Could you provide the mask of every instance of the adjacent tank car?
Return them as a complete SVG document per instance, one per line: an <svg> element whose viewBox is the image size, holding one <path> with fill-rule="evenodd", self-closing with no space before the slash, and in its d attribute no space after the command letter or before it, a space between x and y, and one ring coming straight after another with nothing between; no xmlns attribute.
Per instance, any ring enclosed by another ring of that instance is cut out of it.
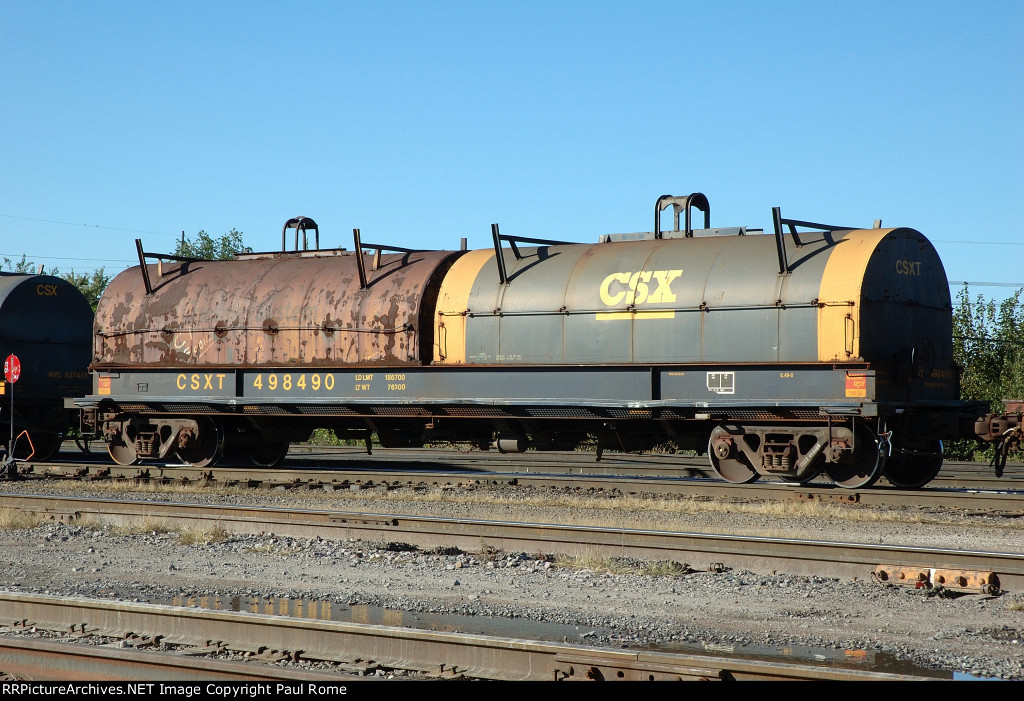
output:
<svg viewBox="0 0 1024 701"><path fill-rule="evenodd" d="M941 441L970 434L985 405L959 400L959 378L952 351L952 308L946 275L936 250L922 234L910 228L850 228L786 219L773 209L774 233L740 227L711 229L709 200L699 193L657 199L652 232L603 236L596 244L580 244L502 235L492 226L493 248L470 251L415 251L362 242L356 229L354 251L299 246L299 233L320 235L313 220L298 218L285 224L281 252L238 255L231 261L200 261L138 251L141 264L114 278L98 305L93 338L94 392L79 401L105 436L112 459L123 464L176 457L195 465L208 465L226 454L242 455L258 464L273 464L314 428L329 427L344 437L376 435L384 446L415 446L434 441L467 442L514 452L529 448L570 449L596 437L598 449L645 450L664 443L707 452L717 474L731 482L749 482L764 476L803 483L823 472L841 487L866 487L883 474L896 486L919 487L934 478L942 463ZM663 211L672 208L674 228L662 231ZM286 233L296 230L295 251L285 251ZM703 228L693 228L693 213L703 214Z"/></svg>
<svg viewBox="0 0 1024 701"><path fill-rule="evenodd" d="M65 408L65 398L79 397L90 391L92 383L88 371L91 355L93 314L89 303L76 287L63 279L42 274L0 273L0 357L17 356L22 366L21 377L13 384L0 382L0 440L10 456L11 416L11 398L13 394L15 447L13 456L46 460L58 451L68 428L77 424L73 408Z"/></svg>

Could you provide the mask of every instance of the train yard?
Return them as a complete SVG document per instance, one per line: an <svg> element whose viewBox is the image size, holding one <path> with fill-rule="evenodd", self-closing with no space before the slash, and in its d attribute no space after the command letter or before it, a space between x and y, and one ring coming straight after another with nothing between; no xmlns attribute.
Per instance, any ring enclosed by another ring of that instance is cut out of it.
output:
<svg viewBox="0 0 1024 701"><path fill-rule="evenodd" d="M948 279L934 246L915 229L833 226L772 215L772 232L746 226L711 228L709 199L696 193L656 199L653 231L603 235L587 244L492 233L493 248L417 251L367 242L353 229L353 249L320 249L319 226L304 216L284 223L281 249L207 260L136 250L139 264L115 276L92 312L78 290L46 275L9 274L0 281L0 315L13 321L4 378L20 397L1 421L7 432L3 473L0 588L12 592L0 605L16 632L54 629L84 637L107 633L131 648L140 639L275 656L294 663L301 655L386 676L412 673L501 679L754 678L736 660L770 648L777 679L794 676L780 659L796 648L839 675L854 661L874 671L1024 678L1024 543L1019 468L1004 461L1024 437L1024 406L962 395ZM369 644L288 642L317 637L309 606L379 616L392 629ZM246 632L233 615L268 601L307 602L274 624L291 634ZM943 469L945 440L989 442L997 456L992 468ZM316 429L367 449L321 454L294 451ZM69 431L98 448L83 459L47 463ZM453 634L438 654L411 655L437 627ZM105 604L66 619L52 611L81 599ZM216 618L235 631L181 634L182 626L206 631ZM10 653L8 674L39 669ZM238 611L188 613L212 600ZM141 623L109 623L135 606ZM170 607L166 627L148 623L161 616L152 606ZM706 656L731 652L728 664ZM696 460L661 452L701 453ZM423 450L443 443L463 450ZM675 227L661 225L671 207Z"/></svg>
<svg viewBox="0 0 1024 701"><path fill-rule="evenodd" d="M779 651L806 648L809 661L828 668L943 677L954 672L1019 679L1024 620L1024 546L1018 499L1008 490L1018 479L1011 465L999 495L964 486L983 476L978 467L950 468L960 485L905 492L892 489L842 490L843 500L807 496L819 488L807 484L783 500L766 484L755 489L697 478L642 477L636 480L579 474L579 462L563 461L563 472L533 463L534 472L480 474L451 468L460 458L486 462L486 453L417 460L414 468L365 477L344 458L298 452L283 469L247 475L264 488L235 490L174 476L174 466L152 467L151 482L192 483L186 490L87 475L74 480L26 480L10 484L0 510L44 515L35 527L1 534L11 563L24 562L24 571L7 574L1 588L20 592L191 606L207 601L320 601L351 612L379 606L381 622L404 629L424 625L502 639L534 639L551 623L568 626L556 642L629 652L628 667L594 667L601 673L637 675L636 651L686 654L769 649L777 666L795 662ZM708 678L748 678L733 668L686 664ZM220 533L197 546L184 545L168 526L179 532ZM674 513L665 505L686 501L706 504L706 512ZM633 457L609 456L601 468L614 472ZM773 515L762 507L788 503L798 511ZM434 661L433 672L456 665L452 657ZM642 562L663 563L660 573L643 573ZM691 485L698 496L680 496L681 482ZM699 492L714 485L729 487L729 493ZM648 492L642 503L632 502L630 492ZM876 511L889 520L859 520ZM233 481L214 469L215 481ZM608 563L630 563L620 572ZM834 511L824 516L802 508ZM893 585L901 575L911 586Z"/></svg>

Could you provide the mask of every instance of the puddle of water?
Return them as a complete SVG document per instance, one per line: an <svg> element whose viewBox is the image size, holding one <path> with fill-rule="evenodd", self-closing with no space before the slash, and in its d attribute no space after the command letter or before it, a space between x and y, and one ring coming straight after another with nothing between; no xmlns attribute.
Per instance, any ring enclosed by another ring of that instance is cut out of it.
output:
<svg viewBox="0 0 1024 701"><path fill-rule="evenodd" d="M494 619L489 617L402 611L363 605L354 606L326 601L284 598L264 599L244 597L191 597L179 596L169 599L153 599L148 602L155 604L226 611L237 611L319 620L413 628L417 629L582 644L601 636L614 635L613 631L607 629L513 619Z"/></svg>
<svg viewBox="0 0 1024 701"><path fill-rule="evenodd" d="M283 598L217 597L177 596L169 599L152 599L150 603L164 605L225 611L246 612L318 620L380 625L521 639L578 644L592 644L600 638L617 637L614 629L596 628L514 619L499 619L484 617L423 612L411 612L361 605L354 606L319 600ZM883 653L865 650L842 650L797 646L726 645L691 643L669 643L644 648L649 650L687 654L816 663L826 667L841 667L929 677L939 679L978 680L970 675L921 668Z"/></svg>
<svg viewBox="0 0 1024 701"><path fill-rule="evenodd" d="M678 645L670 644L653 647L658 651L703 654L755 659L774 659L796 663L817 663L824 667L837 667L868 670L896 674L932 677L938 679L953 679L953 673L938 670L921 668L909 662L898 659L890 655L862 649L842 650L804 646L721 645L709 644L697 646L696 653L692 645Z"/></svg>
<svg viewBox="0 0 1024 701"><path fill-rule="evenodd" d="M969 674L958 672L954 672L952 678L957 681L1004 681L1001 679L982 677L977 677Z"/></svg>

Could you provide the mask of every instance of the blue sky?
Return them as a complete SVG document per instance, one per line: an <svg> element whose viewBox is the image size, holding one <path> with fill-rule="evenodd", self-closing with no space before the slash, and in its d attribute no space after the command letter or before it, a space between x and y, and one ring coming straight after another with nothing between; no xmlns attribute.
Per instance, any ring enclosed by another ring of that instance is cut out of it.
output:
<svg viewBox="0 0 1024 701"><path fill-rule="evenodd" d="M256 250L278 249L282 222L301 213L319 222L322 246L351 245L351 229L359 226L365 241L411 247L455 248L464 236L472 248L489 246L492 221L506 234L591 242L604 233L649 230L656 196L701 191L711 199L713 226L771 227L771 206L782 206L783 216L846 225L911 226L935 241L951 280L1024 284L1024 2L830 2L61 2L0 0L0 255L83 272L101 266L114 273L133 263L135 237L150 251L171 251L180 232L222 234L235 227ZM1009 288L979 287L975 291L998 296Z"/></svg>

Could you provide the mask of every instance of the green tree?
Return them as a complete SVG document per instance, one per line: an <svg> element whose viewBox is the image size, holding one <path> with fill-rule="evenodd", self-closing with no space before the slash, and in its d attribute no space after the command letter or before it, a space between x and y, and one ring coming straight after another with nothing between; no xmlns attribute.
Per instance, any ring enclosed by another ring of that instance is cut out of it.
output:
<svg viewBox="0 0 1024 701"><path fill-rule="evenodd" d="M173 254L180 256L208 260L226 260L231 258L235 253L252 252L251 248L244 245L242 237L242 233L233 228L216 240L201 229L192 239L186 239L183 234L182 238Z"/></svg>
<svg viewBox="0 0 1024 701"><path fill-rule="evenodd" d="M90 274L77 274L73 270L62 277L78 288L86 298L93 310L96 310L98 302L106 287L111 280L111 276L105 274L105 268L95 270Z"/></svg>
<svg viewBox="0 0 1024 701"><path fill-rule="evenodd" d="M25 253L17 263L6 257L3 258L3 264L0 264L0 270L6 269L11 272L26 274L35 272L36 268L34 262L27 261Z"/></svg>
<svg viewBox="0 0 1024 701"><path fill-rule="evenodd" d="M961 383L961 399L989 401L996 413L1004 411L1004 399L1024 399L1024 308L1019 301L1024 290L1019 290L1000 304L979 294L972 303L966 284L958 294L953 316L954 360L962 368ZM958 460L974 458L975 445L973 441L957 441L947 446L947 455Z"/></svg>
<svg viewBox="0 0 1024 701"><path fill-rule="evenodd" d="M1003 400L1024 398L1024 309L1019 301L1024 290L1020 290L999 304L978 295L973 303L970 299L968 290L966 285L957 295L958 303L953 313L954 359L962 368L961 397L965 399L980 399L992 402L994 410L1003 410Z"/></svg>

